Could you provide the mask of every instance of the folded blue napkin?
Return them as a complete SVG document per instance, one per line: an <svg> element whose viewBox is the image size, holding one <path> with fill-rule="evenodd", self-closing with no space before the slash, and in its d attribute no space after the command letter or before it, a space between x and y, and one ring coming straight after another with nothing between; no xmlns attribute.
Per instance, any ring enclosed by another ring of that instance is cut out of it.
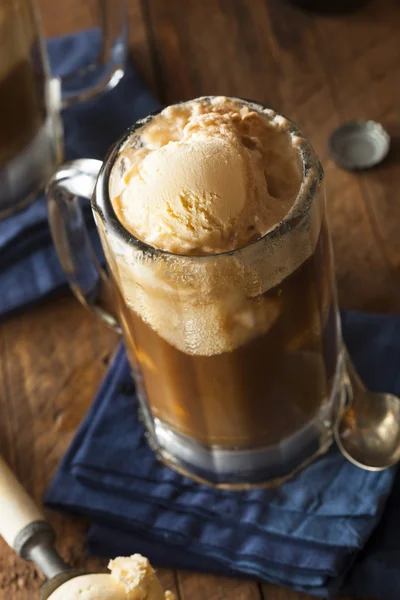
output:
<svg viewBox="0 0 400 600"><path fill-rule="evenodd" d="M375 597L388 599L397 596L383 595L376 573L391 571L383 548L378 561L376 549L389 537L394 548L400 548L395 539L399 535L388 527L383 535L384 519L375 537L370 537L380 520L395 478L395 468L379 473L364 471L347 462L335 448L278 489L243 492L224 491L197 484L160 464L147 445L143 429L137 415L134 386L123 346L121 346L92 406L59 468L46 497L47 505L58 510L75 512L90 518L93 524L88 535L88 551L93 554L107 556L140 552L160 566L185 568L229 575L254 577L318 595L332 595L345 586L356 595L374 589ZM343 317L344 336L349 350L362 377L370 389L400 393L400 318L347 312ZM400 594L400 564L390 572ZM376 588L367 583L372 578Z"/></svg>
<svg viewBox="0 0 400 600"><path fill-rule="evenodd" d="M66 280L51 242L44 196L40 197L26 209L8 218L0 220L0 280L1 284L0 305L0 317L56 291L66 284ZM114 89L87 103L75 105L63 112L63 122L65 134L65 160L85 157L102 159L113 142L136 120L159 107L159 103L155 100L131 65L127 65L125 76ZM50 40L48 48L53 74L66 74L88 63L96 45L98 33L95 29L80 34ZM85 215L91 234L96 253L101 257L101 249L92 218L89 205L86 206Z"/></svg>

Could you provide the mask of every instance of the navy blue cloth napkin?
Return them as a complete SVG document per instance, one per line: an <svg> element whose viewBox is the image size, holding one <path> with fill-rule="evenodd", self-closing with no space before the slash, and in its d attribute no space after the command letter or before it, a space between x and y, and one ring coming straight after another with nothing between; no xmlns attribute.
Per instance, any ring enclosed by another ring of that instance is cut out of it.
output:
<svg viewBox="0 0 400 600"><path fill-rule="evenodd" d="M62 511L70 511L89 517L93 524L88 535L88 551L93 554L108 556L141 552L160 566L184 568L228 575L255 577L318 595L328 596L346 588L355 594L373 593L376 598L397 598L400 593L400 561L396 567L393 559L400 553L399 530L392 530L386 523L400 498L400 486L396 483L388 507L389 511L371 538L380 520L395 478L395 469L379 473L363 471L346 461L335 448L278 489L228 492L197 484L158 463L146 442L142 425L137 416L134 388L125 352L121 346L90 410L60 466L47 494L46 505ZM344 336L350 352L363 379L371 389L400 394L400 317L347 313L343 317ZM388 583L381 584L380 574L389 579L397 595L387 593ZM392 523L400 523L397 513Z"/></svg>
<svg viewBox="0 0 400 600"><path fill-rule="evenodd" d="M0 280L1 284L0 305L0 318L25 305L36 301L65 285L66 280L51 242L44 196L40 197L26 209L6 219L0 221ZM102 159L110 146L123 132L129 126L139 118L158 108L159 104L152 96L132 66L128 64L125 75L116 88L89 102L76 105L63 112L63 120L65 135L65 160L85 157ZM79 34L50 40L48 48L53 74L63 74L68 73L88 63L97 42L98 32L93 30ZM86 211L86 216L96 253L101 257L101 248L88 205Z"/></svg>

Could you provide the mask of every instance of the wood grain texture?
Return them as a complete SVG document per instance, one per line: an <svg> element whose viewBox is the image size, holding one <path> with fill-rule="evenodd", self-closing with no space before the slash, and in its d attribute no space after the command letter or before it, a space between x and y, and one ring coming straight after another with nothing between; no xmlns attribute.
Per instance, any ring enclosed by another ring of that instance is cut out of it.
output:
<svg viewBox="0 0 400 600"><path fill-rule="evenodd" d="M299 11L282 0L140 0L128 0L131 57L154 92L166 103L207 94L227 94L253 98L277 108L298 122L313 143L325 167L327 196L336 256L336 267L341 305L347 307L383 311L400 310L400 205L398 192L400 149L400 47L397 40L400 22L400 8L395 0L374 0L361 12L344 17L321 17ZM93 397L117 343L117 337L76 302L69 293L58 299L41 303L0 324L0 450L38 504ZM328 133L341 122L354 117L372 118L384 122L393 137L393 152L381 167L371 172L353 174L336 168L326 150ZM192 573L160 570L163 585L177 593L179 600L223 600L306 600L312 597L273 586ZM96 18L96 0L38 0L48 35L68 33L92 26ZM25 565L0 540L0 600L32 600L42 580L33 568ZM84 560L85 523L78 519L47 513L59 536L59 550L73 566L85 565L90 569L103 569L106 561Z"/></svg>

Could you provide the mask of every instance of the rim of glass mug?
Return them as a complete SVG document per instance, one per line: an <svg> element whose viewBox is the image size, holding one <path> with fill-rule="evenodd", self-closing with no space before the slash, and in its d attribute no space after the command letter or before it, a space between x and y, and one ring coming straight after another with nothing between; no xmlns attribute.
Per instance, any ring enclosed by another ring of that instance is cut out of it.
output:
<svg viewBox="0 0 400 600"><path fill-rule="evenodd" d="M219 256L231 255L268 240L277 239L299 224L307 213L316 196L317 189L324 176L324 170L311 144L304 136L301 131L293 121L274 109L263 104L250 100L234 97L228 97L228 99L247 105L254 110L261 113L271 121L276 117L282 118L291 124L286 133L294 140L301 160L303 171L301 185L294 204L282 220L264 234L252 242L228 251L204 255L175 253L157 248L139 239L120 222L115 212L109 196L109 178L113 167L123 147L137 130L146 125L156 116L162 112L163 108L157 110L138 120L130 127L122 135L110 148L103 162L99 172L91 202L92 207L114 232L138 250L149 256L158 256L183 257L186 261L211 260ZM196 101L206 101L213 97L207 96L196 98ZM175 104L184 104L190 101L183 101Z"/></svg>

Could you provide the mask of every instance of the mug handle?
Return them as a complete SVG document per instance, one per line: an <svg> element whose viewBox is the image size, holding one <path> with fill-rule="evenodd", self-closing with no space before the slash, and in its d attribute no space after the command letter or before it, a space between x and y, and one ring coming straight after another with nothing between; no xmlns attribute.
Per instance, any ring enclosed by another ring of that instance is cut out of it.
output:
<svg viewBox="0 0 400 600"><path fill-rule="evenodd" d="M121 334L121 329L115 315L112 285L107 274L101 266L95 254L85 222L79 197L90 201L94 190L102 162L94 159L78 159L62 165L51 178L46 189L46 194L51 235L63 270L67 277L71 289L82 304L91 309L116 331Z"/></svg>

